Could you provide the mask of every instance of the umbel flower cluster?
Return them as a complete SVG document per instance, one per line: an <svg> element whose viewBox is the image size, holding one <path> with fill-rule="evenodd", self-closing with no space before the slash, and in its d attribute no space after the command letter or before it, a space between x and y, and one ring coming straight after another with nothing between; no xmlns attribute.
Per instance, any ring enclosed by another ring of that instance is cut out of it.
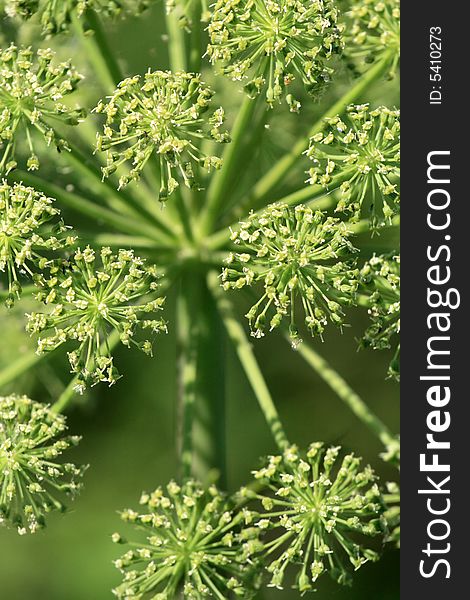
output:
<svg viewBox="0 0 470 600"><path fill-rule="evenodd" d="M11 187L4 179L0 184L0 273L5 275L9 294L6 301L8 306L12 305L16 297L20 296L22 288L21 279L28 277L32 278L36 274L42 271L51 261L51 257L55 256L57 252L73 245L75 238L67 233L67 229L59 218L60 211L55 207L53 199L48 197L32 188L16 183Z"/></svg>
<svg viewBox="0 0 470 600"><path fill-rule="evenodd" d="M48 37L67 31L74 19L81 19L88 8L106 17L119 15L124 12L134 14L139 14L157 0L6 0L4 10L7 16L12 18L29 19L36 16L41 25L43 36Z"/></svg>
<svg viewBox="0 0 470 600"><path fill-rule="evenodd" d="M67 427L65 417L54 413L48 406L34 401L25 396L12 395L0 398L0 523L11 524L17 528L20 534L33 533L44 526L47 513L56 510L64 512L63 496L76 496L80 488L79 480L84 470L71 463L64 463L59 460L62 454L81 440L78 436L64 436Z"/></svg>
<svg viewBox="0 0 470 600"><path fill-rule="evenodd" d="M102 382L113 384L120 377L110 352L110 336L113 331L118 332L121 343L128 347L132 344L148 355L152 355L152 342L148 339L141 341L134 338L138 329L155 334L166 331L166 321L154 318L154 314L162 309L164 298L156 296L158 288L158 276L154 267L149 267L130 250L120 250L116 255L107 247L102 248L98 255L91 247L76 251L66 267L52 267L49 277L43 276L38 283L41 291L35 296L52 309L48 312L34 312L28 315L27 330L33 334L39 333L38 353L50 351L71 340L77 347L68 356L72 372L78 375L76 387L82 393L86 387Z"/></svg>
<svg viewBox="0 0 470 600"><path fill-rule="evenodd" d="M310 93L318 93L329 82L332 70L328 62L342 50L341 28L338 24L338 11L335 3L330 0L216 0L209 25L210 43L207 50L208 56L213 63L221 63L224 73L234 80L246 80L245 89L250 96L263 92L270 107L285 96L292 110L296 113L300 106L289 91L293 83L298 77Z"/></svg>
<svg viewBox="0 0 470 600"><path fill-rule="evenodd" d="M389 77L393 77L398 69L400 58L400 0L356 0L350 3L350 8L346 15L347 24L345 28L345 53L361 71L365 65L378 61L387 54L389 63L388 71Z"/></svg>
<svg viewBox="0 0 470 600"><path fill-rule="evenodd" d="M221 161L218 157L205 155L199 148L199 142L204 139L213 139L220 143L229 141L229 135L221 129L224 121L224 112L222 108L211 111L212 90L202 81L201 76L184 72L148 71L143 80L138 76L123 80L107 102L100 102L94 110L107 116L103 134L97 136L97 150L107 151L107 165L103 169L103 176L108 177L122 165L130 163L130 170L119 178L119 188L125 187L132 180L139 179L145 165L149 162L158 168L160 177L160 200L164 200L175 191L181 179L187 187L196 187L197 168L201 167L208 171L221 166Z"/></svg>
<svg viewBox="0 0 470 600"><path fill-rule="evenodd" d="M241 247L241 251L230 254L226 261L228 266L222 271L222 284L225 289L241 289L261 282L264 292L247 314L253 337L262 337L266 330L272 330L280 326L284 318L289 315L290 334L294 342L298 337L298 325L297 310L303 313L306 326L312 335L321 335L329 321L340 326L344 320L343 306L353 303L358 283L358 270L339 259L343 255L350 259L354 251L349 236L347 225L332 217L303 205L292 208L285 204L273 204L259 214L253 212L232 235L232 241Z"/></svg>
<svg viewBox="0 0 470 600"><path fill-rule="evenodd" d="M390 223L391 217L399 211L399 197L398 180L400 172L400 111L383 107L372 109L366 104L348 106L345 120L338 116L326 119L324 129L312 138L306 154L315 163L309 172L309 183L322 185L326 190L339 185L340 191L340 198L336 210L350 213L353 219L369 218L374 227Z"/></svg>
<svg viewBox="0 0 470 600"><path fill-rule="evenodd" d="M259 529L251 525L252 516L249 510L235 511L233 504L213 485L207 489L191 479L180 485L173 481L164 488L157 488L153 493L143 493L140 502L142 508L137 511L127 510L121 514L123 520L141 530L145 536L145 541L131 543L132 548L116 561L115 565L124 575L123 583L114 590L116 597L125 599L150 597L160 600L172 600L182 592L186 600L197 600L208 598L252 598L259 585L259 569L253 556L259 549ZM128 543L117 532L112 538L115 543Z"/></svg>
<svg viewBox="0 0 470 600"><path fill-rule="evenodd" d="M5 175L17 166L16 147L20 135L28 153L27 166L28 170L35 170L39 168L39 160L34 148L34 138L38 136L43 138L48 146L53 145L60 151L68 148L67 142L56 130L57 124L77 125L84 116L84 111L79 108L72 108L62 101L76 89L81 77L69 62L53 64L54 52L49 49L39 49L35 52L29 48L18 48L14 44L5 49L0 49L0 175Z"/></svg>
<svg viewBox="0 0 470 600"><path fill-rule="evenodd" d="M281 589L290 564L296 568L296 588L302 593L313 590L319 576L327 572L341 584L351 584L351 576L347 566L348 562L356 570L368 561L375 561L380 557L367 540L382 533L384 529L384 506L380 491L375 482L376 477L370 467L361 468L361 459L351 454L341 456L339 447L327 447L320 443L313 443L304 456L295 446L287 449L283 455L270 457L265 467L254 473L256 479L264 483L268 491L262 494L247 493L261 501L262 508L256 521L256 526L270 533L268 540L264 542L264 556L270 557L271 561L267 567L272 577L270 586Z"/></svg>
<svg viewBox="0 0 470 600"><path fill-rule="evenodd" d="M399 380L400 374L400 366L399 362L400 354L399 336L400 330L400 255L389 256L379 255L370 259L361 270L361 286L368 296L369 314L372 322L366 331L361 341L363 346L381 350L395 347L394 355L389 367L389 376Z"/></svg>

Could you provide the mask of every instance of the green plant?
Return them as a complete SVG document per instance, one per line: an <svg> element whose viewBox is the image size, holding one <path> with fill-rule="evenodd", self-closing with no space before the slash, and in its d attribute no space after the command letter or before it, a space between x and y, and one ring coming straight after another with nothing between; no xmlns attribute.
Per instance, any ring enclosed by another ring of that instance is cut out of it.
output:
<svg viewBox="0 0 470 600"><path fill-rule="evenodd" d="M58 460L71 441L48 442L66 429L63 414L84 391L103 382L113 385L120 377L112 354L118 343L143 350L150 362L155 335L174 329L178 336L179 475L169 485L141 496L142 511L125 510L121 517L144 534L116 562L124 581L113 590L119 598L222 598L255 596L265 584L281 589L291 577L301 595L322 585L319 576L326 571L340 584L350 584L353 570L380 558L380 540L399 542L399 495L396 483L385 484L353 454L315 442L303 453L289 442L240 313L238 295L248 298L245 310L252 338L281 334L297 352L383 444L382 459L399 465L399 440L317 351L331 324L344 329L354 312L368 311L371 321L359 345L376 350L396 348L389 373L399 378L399 262L395 231L399 223L399 110L374 104L372 91L399 68L399 13L395 0L379 3L351 0L345 12L332 0L217 1L213 7L195 0L160 3L153 9L167 20L169 70L163 60L144 74L125 73L109 46L103 20L142 12L153 2L3 2L10 36L28 30L36 47L41 36L71 55L67 40L81 43L102 97L89 99L71 62L61 62L50 49L33 50L13 42L0 52L0 291L8 320L21 301L27 306L26 328L38 346L0 371L0 387L16 383L27 370L65 352L72 372L70 384L55 396L52 408L17 395L0 398L0 507L2 520L33 532L44 523L44 513L63 505L50 491L76 492L82 470ZM224 401L220 348L225 340L232 344L279 449L240 491L225 496ZM281 117L295 131L296 143L284 145L277 159L256 179L255 159L274 143ZM311 121L288 113L310 110L312 96L318 103ZM240 106L236 115L220 107L231 94ZM176 319L166 317L166 293L176 301ZM55 459L45 486L43 481L45 458ZM76 226L73 230L63 224L59 210ZM57 484L54 480L72 474L72 482ZM114 542L128 544L120 534L113 535ZM74 104L88 104L88 115Z"/></svg>

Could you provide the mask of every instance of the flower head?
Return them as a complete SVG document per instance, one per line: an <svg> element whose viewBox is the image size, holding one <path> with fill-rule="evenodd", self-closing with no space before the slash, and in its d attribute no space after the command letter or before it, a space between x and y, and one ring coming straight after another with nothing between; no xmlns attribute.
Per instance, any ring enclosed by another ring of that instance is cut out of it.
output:
<svg viewBox="0 0 470 600"><path fill-rule="evenodd" d="M46 405L33 401L25 396L10 395L6 397L0 397L0 523L10 523L17 527L20 534L33 533L45 526L45 515L54 510L64 511L65 507L62 501L64 495L75 496L81 487L77 481L82 475L84 469L69 463L59 462L60 455L69 448L78 444L80 438L76 436L63 436L67 428L65 417L55 413Z"/></svg>
<svg viewBox="0 0 470 600"><path fill-rule="evenodd" d="M345 29L345 55L356 63L369 64L388 56L389 60L389 78L394 76L399 65L400 57L400 0L355 0L346 14L347 22Z"/></svg>
<svg viewBox="0 0 470 600"><path fill-rule="evenodd" d="M54 207L54 200L34 189L15 182L11 187L5 180L0 183L0 274L4 274L8 283L8 296L6 302L8 306L12 305L15 299L21 292L21 285L20 281L22 277L33 277L35 272L43 269L46 265L51 263L51 252L55 252L70 246L75 242L75 238L67 234L67 229L59 219L60 211Z"/></svg>
<svg viewBox="0 0 470 600"><path fill-rule="evenodd" d="M265 91L267 103L271 106L284 96L293 111L298 111L300 105L291 95L290 86L298 76L310 93L316 93L329 81L332 69L327 65L333 55L339 53L342 47L341 29L338 25L338 12L334 2L330 0L216 0L209 26L210 43L207 52L213 63L222 63L224 73L235 80L249 79L245 88L250 96Z"/></svg>
<svg viewBox="0 0 470 600"><path fill-rule="evenodd" d="M349 561L356 570L369 560L378 560L378 554L366 545L360 545L370 537L378 536L383 530L383 502L378 486L374 483L376 478L370 467L361 468L361 460L350 453L339 459L341 449L337 447L326 448L322 443L313 443L305 455L300 454L296 447L288 448L282 456L271 456L266 466L255 473L255 478L265 483L270 493L253 495L263 503L256 524L260 529L271 533L264 545L264 555L273 558L267 569L272 575L271 586L282 588L284 577L290 564L297 565L296 587L302 593L311 590L320 575L328 571L333 578L342 584L350 584L351 577L344 561Z"/></svg>
<svg viewBox="0 0 470 600"><path fill-rule="evenodd" d="M320 184L327 189L341 180L340 197L337 210L351 213L356 220L362 216L369 218L374 227L390 223L391 217L399 211L399 190L397 184L400 172L400 111L381 107L371 110L368 105L350 105L347 110L347 115L344 121L338 116L325 120L325 129L311 138L309 148L305 154L315 163L309 172L309 184Z"/></svg>
<svg viewBox="0 0 470 600"><path fill-rule="evenodd" d="M192 479L180 485L172 481L165 487L142 495L140 503L142 507L139 511L127 510L122 513L123 520L134 525L145 533L145 542L132 544L133 548L115 561L115 565L124 574L124 582L113 591L117 597L125 599L151 597L157 600L173 600L180 592L186 600L198 600L206 598L251 598L258 585L256 576L259 570L253 558L254 553L259 549L258 530L250 525L252 515L248 510L236 511L228 500L213 486L205 489ZM113 540L118 543L126 543L119 534L113 534Z"/></svg>
<svg viewBox="0 0 470 600"><path fill-rule="evenodd" d="M39 166L39 160L34 149L34 135L42 136L48 146L53 145L60 151L68 148L66 140L57 133L55 126L58 122L70 125L77 125L84 116L83 109L71 108L62 102L64 98L69 96L76 88L81 78L69 62L53 65L54 52L49 49L40 49L35 53L29 48L18 48L11 44L7 49L0 49L0 174L8 173L17 166L15 153L17 140L22 134L29 153L27 164L28 170L36 170Z"/></svg>
<svg viewBox="0 0 470 600"><path fill-rule="evenodd" d="M36 297L52 308L49 313L35 312L28 314L28 332L42 334L38 341L38 353L50 351L69 341L73 342L77 348L68 353L72 372L78 374L77 390L82 392L87 385L105 381L111 385L118 379L119 375L112 358L108 344L109 337L114 330L118 333L121 343L128 347L132 344L148 354L153 353L151 340L140 341L133 339L139 329L155 334L166 331L166 323L161 319L154 319L154 313L162 309L164 298L156 297L158 277L154 267L149 267L130 250L120 250L116 255L107 247L102 248L98 255L89 246L83 250L78 249L66 267L53 267L49 276L41 278L38 283L40 290Z"/></svg>
<svg viewBox="0 0 470 600"><path fill-rule="evenodd" d="M114 16L123 13L139 14L156 0L6 0L5 7L5 13L10 17L18 17L22 19L28 19L37 14L42 27L43 36L49 37L67 31L73 19L83 17L87 9L91 9L104 16Z"/></svg>
<svg viewBox="0 0 470 600"><path fill-rule="evenodd" d="M267 329L272 330L280 325L284 317L290 313L290 332L293 339L297 338L296 300L300 299L306 325L313 335L321 335L329 321L341 326L344 317L342 306L353 303L358 282L358 272L339 260L340 255L353 253L354 249L348 238L349 233L345 224L336 219L302 205L292 208L284 204L272 204L260 214L252 213L245 222L240 223L240 229L232 234L232 241L242 247L240 252L232 253L226 261L228 265L222 272L223 289L239 289L261 282L264 288L262 296L246 315L249 320L253 337L262 337Z"/></svg>
<svg viewBox="0 0 470 600"><path fill-rule="evenodd" d="M119 186L124 187L131 181L139 178L146 164L153 157L157 159L160 173L160 199L165 200L178 186L178 180L183 180L188 187L196 186L197 170L200 166L208 171L221 166L221 160L214 156L207 156L197 147L201 139L213 139L219 142L229 141L228 134L221 131L224 120L224 113L222 108L211 111L212 90L202 82L200 75L179 72L149 71L142 80L137 76L123 80L108 101L99 103L94 111L107 115L103 133L97 137L97 149L107 151L107 166L103 168L103 175L107 177L116 171L121 165L130 163L131 167L127 174L120 177Z"/></svg>
<svg viewBox="0 0 470 600"><path fill-rule="evenodd" d="M400 374L400 347L399 343L400 325L400 255L390 256L375 256L367 262L361 270L361 289L368 297L369 313L372 323L366 331L361 341L363 347L369 347L380 350L395 347L395 353L389 367L389 376L399 380Z"/></svg>

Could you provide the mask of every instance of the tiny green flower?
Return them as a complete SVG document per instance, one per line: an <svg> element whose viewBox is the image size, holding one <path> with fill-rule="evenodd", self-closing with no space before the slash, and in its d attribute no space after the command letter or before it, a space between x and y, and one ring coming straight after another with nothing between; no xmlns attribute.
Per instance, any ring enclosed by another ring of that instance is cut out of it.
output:
<svg viewBox="0 0 470 600"><path fill-rule="evenodd" d="M167 12L170 13L174 13L179 19L180 25L190 30L193 24L194 15L199 15L201 22L205 23L209 21L211 14L210 2L207 0L165 0Z"/></svg>
<svg viewBox="0 0 470 600"><path fill-rule="evenodd" d="M338 24L338 13L335 3L330 0L216 0L209 26L210 43L207 52L212 63L222 63L224 73L234 80L248 80L245 89L250 96L265 91L267 102L271 107L285 95L292 111L298 112L300 105L290 92L291 84L298 77L310 93L317 93L329 82L332 71L328 64L332 57L341 51L342 45L341 29Z"/></svg>
<svg viewBox="0 0 470 600"><path fill-rule="evenodd" d="M15 300L21 293L21 278L26 277L32 278L37 271L41 271L46 265L51 263L53 253L68 247L74 244L75 238L67 234L67 229L59 218L60 211L54 207L54 201L35 189L16 183L11 186L3 180L0 184L0 267L0 284L5 274L8 285L8 296L6 302L7 306L11 307Z"/></svg>
<svg viewBox="0 0 470 600"><path fill-rule="evenodd" d="M297 566L296 588L302 593L313 590L319 576L327 571L340 584L350 584L351 576L344 561L348 560L356 570L368 561L378 560L378 554L366 545L359 545L368 538L380 535L384 529L383 513L385 507L371 467L361 468L361 459L347 453L339 463L340 447L326 447L321 443L313 443L304 456L294 447L287 449L283 456L271 456L265 467L254 473L256 479L264 483L271 493L251 494L260 501L262 506L255 524L262 530L268 532L267 540L264 544L264 556L273 559L267 567L272 576L270 586L282 589L284 579L290 563Z"/></svg>
<svg viewBox="0 0 470 600"><path fill-rule="evenodd" d="M49 276L42 276L37 283L40 290L36 298L52 308L49 313L35 312L28 314L27 330L32 334L44 334L38 341L38 353L50 351L71 340L78 347L67 354L72 372L78 374L77 390L82 393L87 386L107 381L111 386L119 377L107 344L108 338L113 330L119 333L121 343L128 347L132 344L147 354L152 355L152 344L150 340L140 341L133 338L139 329L153 333L166 332L165 320L153 318L153 313L163 310L164 298L156 296L158 288L158 277L155 267L149 267L130 250L120 250L116 255L107 247L102 248L98 256L89 246L83 250L78 249L66 267L52 267Z"/></svg>
<svg viewBox="0 0 470 600"><path fill-rule="evenodd" d="M103 134L97 136L97 150L107 150L107 166L103 168L103 176L107 177L116 171L121 165L131 163L130 171L119 179L120 188L139 178L145 166L155 156L158 164L150 166L159 170L160 182L160 200L166 200L179 185L178 180L183 180L188 187L197 187L197 171L200 166L208 171L221 166L221 158L205 155L199 147L199 142L204 139L213 139L219 142L229 142L228 133L221 131L225 118L223 108L211 110L212 91L202 80L200 75L181 72L148 71L142 81L140 76L124 79L107 102L100 101L94 112L106 114L106 121Z"/></svg>
<svg viewBox="0 0 470 600"><path fill-rule="evenodd" d="M232 235L232 241L242 247L240 252L231 253L226 261L227 266L222 273L222 284L225 290L242 288L261 282L264 288L262 296L246 315L254 337L262 337L267 329L272 330L278 327L286 315L290 312L290 333L293 341L298 339L296 299L300 299L306 325L312 335L322 335L328 321L342 326L344 317L342 307L354 302L358 281L358 270L350 268L346 263L340 261L339 257L344 254L351 256L354 249L348 238L349 233L346 224L321 212L302 205L293 208L283 204L272 204L260 214L252 213Z"/></svg>
<svg viewBox="0 0 470 600"><path fill-rule="evenodd" d="M395 482L388 482L386 485L386 490L384 494L384 499L386 506L386 511L384 516L387 522L389 532L386 539L386 542L391 544L400 549L400 519L401 515L400 498L400 486Z"/></svg>
<svg viewBox="0 0 470 600"><path fill-rule="evenodd" d="M67 31L72 21L83 17L87 9L91 9L104 16L115 16L122 13L139 14L157 0L6 0L5 9L6 15L13 18L18 17L25 20L37 15L41 25L43 36L48 37Z"/></svg>
<svg viewBox="0 0 470 600"><path fill-rule="evenodd" d="M22 133L29 152L27 163L28 170L38 170L39 161L33 146L34 133L42 137L48 146L53 145L60 151L68 148L67 143L55 129L57 123L76 125L84 118L85 112L79 108L71 108L61 101L75 90L81 78L69 62L53 65L54 52L49 49L40 49L35 53L29 48L18 48L13 44L4 50L0 49L0 175L8 173L17 166L15 153L17 140Z"/></svg>
<svg viewBox="0 0 470 600"><path fill-rule="evenodd" d="M113 591L117 597L125 599L151 597L157 600L174 600L177 596L189 600L199 600L207 598L252 598L259 585L258 575L259 571L254 555L259 548L259 531L251 523L251 513L247 510L237 511L214 485L206 489L192 479L180 485L173 481L166 486L166 490L159 488L151 493L143 493L140 502L143 508L137 511L127 510L121 514L123 520L135 526L145 534L145 541L132 544L132 548L116 561L115 565L124 575L124 582ZM111 536L115 543L127 543L118 533Z"/></svg>
<svg viewBox="0 0 470 600"><path fill-rule="evenodd" d="M351 8L346 14L345 41L345 55L360 65L378 61L386 55L389 55L389 77L393 77L399 65L400 57L400 0L355 0L351 4Z"/></svg>
<svg viewBox="0 0 470 600"><path fill-rule="evenodd" d="M399 381L400 375L400 347L399 343L400 325L400 256L378 256L373 256L364 266L361 270L361 289L368 297L369 313L372 323L366 331L361 341L362 346L380 350L395 347L394 356L389 367L389 376Z"/></svg>
<svg viewBox="0 0 470 600"><path fill-rule="evenodd" d="M25 396L10 395L6 397L0 397L0 523L15 525L20 534L33 533L45 526L45 515L54 510L64 511L65 507L61 500L63 495L74 497L82 486L76 481L82 476L84 469L69 463L58 462L60 455L71 447L77 445L80 440L78 436L63 436L67 428L65 417L55 413L46 405L33 401Z"/></svg>
<svg viewBox="0 0 470 600"><path fill-rule="evenodd" d="M372 110L366 105L350 105L347 109L347 115L344 122L339 116L326 119L324 130L311 138L309 149L305 152L314 164L309 173L309 184L318 184L329 190L332 184L337 176L342 182L340 186L340 198L336 210L351 213L354 220L364 217L369 218L374 228L391 222L391 217L399 212L399 197L398 180L400 173L400 111L381 107Z"/></svg>

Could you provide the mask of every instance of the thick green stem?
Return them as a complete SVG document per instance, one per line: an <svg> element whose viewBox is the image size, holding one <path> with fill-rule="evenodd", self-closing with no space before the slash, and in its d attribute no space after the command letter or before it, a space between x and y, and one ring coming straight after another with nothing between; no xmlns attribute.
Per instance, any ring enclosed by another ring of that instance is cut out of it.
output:
<svg viewBox="0 0 470 600"><path fill-rule="evenodd" d="M86 50L86 54L92 65L96 75L96 79L103 84L108 92L113 92L118 84L123 78L121 70L115 58L115 53L110 46L107 39L98 17L93 10L87 10L86 15L86 19L91 31L85 32L79 19L74 19L74 26L75 30L80 37Z"/></svg>
<svg viewBox="0 0 470 600"><path fill-rule="evenodd" d="M244 135L250 131L250 124L257 102L247 96L245 96L232 130L232 140L228 145L223 155L223 164L221 170L215 173L212 178L207 195L207 204L201 215L201 220L200 229L202 237L211 231L216 221L219 216L235 170L237 166L241 151L243 148Z"/></svg>
<svg viewBox="0 0 470 600"><path fill-rule="evenodd" d="M196 397L196 393L198 338L197 321L194 317L199 307L195 283L192 276L187 276L182 278L180 291L177 302L178 362L178 394L179 398L178 415L178 445L181 467L181 475L183 479L191 477L193 473L193 434L194 412Z"/></svg>
<svg viewBox="0 0 470 600"><path fill-rule="evenodd" d="M396 445L396 439L384 423L377 417L360 397L334 369L330 365L326 360L317 353L314 349L303 342L297 346L297 351L325 382L350 409L356 416L361 421L374 433L385 446ZM290 336L286 334L286 340L291 343Z"/></svg>
<svg viewBox="0 0 470 600"><path fill-rule="evenodd" d="M280 418L250 343L242 326L234 316L231 305L220 286L217 275L212 274L209 279L209 286L214 297L229 338L232 342L238 357L252 388L275 441L280 450L283 451L290 445L286 435Z"/></svg>
<svg viewBox="0 0 470 600"><path fill-rule="evenodd" d="M197 383L197 396L195 410L194 437L194 474L198 477L207 477L207 473L212 471L217 478L220 487L226 488L226 455L225 372L225 332L213 299L207 287L206 283L203 278L199 283L200 289L199 295L198 336ZM201 272L200 277L205 277Z"/></svg>
<svg viewBox="0 0 470 600"><path fill-rule="evenodd" d="M184 32L178 21L178 19L174 12L166 13L166 21L168 37L168 48L170 64L172 71L186 71L187 67L186 54L186 50Z"/></svg>
<svg viewBox="0 0 470 600"><path fill-rule="evenodd" d="M77 395L76 387L78 376L72 377L72 379L54 404L52 405L51 410L57 413L62 413L67 408L70 403ZM107 339L101 346L102 351L109 350L111 352L120 340L120 335L118 331L113 331Z"/></svg>
<svg viewBox="0 0 470 600"><path fill-rule="evenodd" d="M13 362L0 372L0 389L18 378L29 370L34 367L49 354L42 354L38 355L36 352L32 351L23 355Z"/></svg>
<svg viewBox="0 0 470 600"><path fill-rule="evenodd" d="M190 70L196 73L201 71L202 55L202 26L201 21L202 9L200 1L194 1L192 4L192 8L190 17L191 23L189 57Z"/></svg>
<svg viewBox="0 0 470 600"><path fill-rule="evenodd" d="M323 128L325 118L332 117L343 112L348 105L358 100L363 93L368 88L384 74L389 66L389 53L383 59L369 69L347 93L330 107L313 126L310 130L307 136L302 138L270 169L254 187L246 202L243 207L244 211L258 208L263 205L267 197L271 192L283 179L287 175L294 165L298 158L308 147L310 138L317 133Z"/></svg>

